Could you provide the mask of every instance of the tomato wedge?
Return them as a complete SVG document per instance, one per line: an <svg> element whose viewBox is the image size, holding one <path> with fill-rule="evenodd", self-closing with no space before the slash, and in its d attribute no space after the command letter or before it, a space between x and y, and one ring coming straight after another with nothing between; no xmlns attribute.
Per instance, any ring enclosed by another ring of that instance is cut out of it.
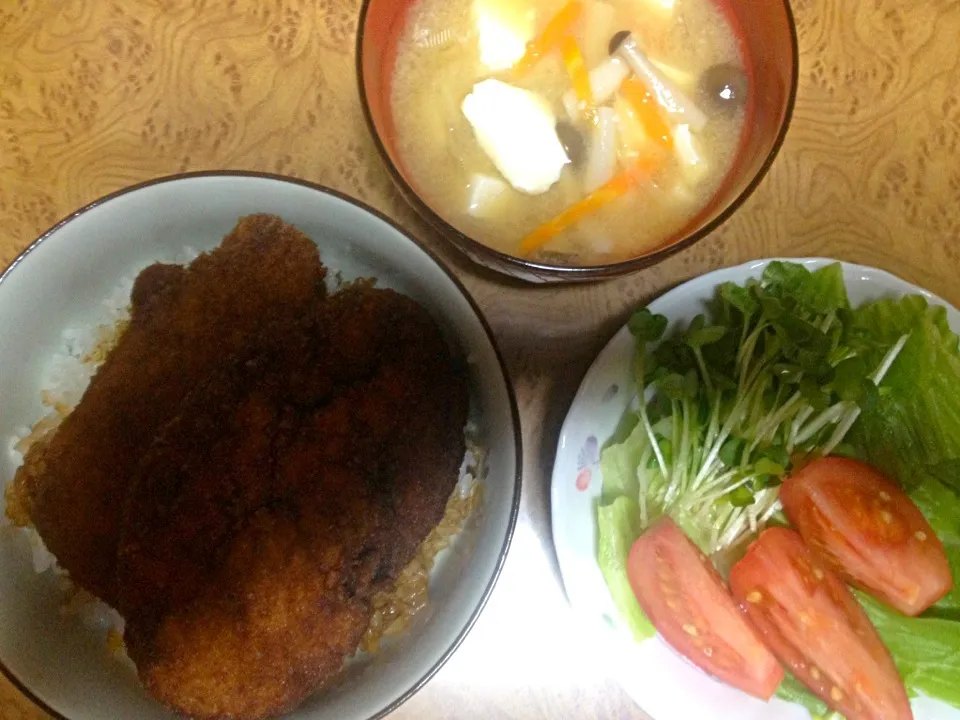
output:
<svg viewBox="0 0 960 720"><path fill-rule="evenodd" d="M729 586L745 612L782 663L803 683L833 709L850 719L884 720L913 718L904 686L890 655L869 619L849 589L837 575L818 561L797 532L783 528L771 528L763 532L731 570Z"/></svg>
<svg viewBox="0 0 960 720"><path fill-rule="evenodd" d="M941 543L917 506L897 485L868 465L846 458L830 457L812 462L783 483L779 494L785 513L813 551L822 557L823 561L849 582L872 593L906 615L918 615L946 594L953 584L949 563Z"/></svg>
<svg viewBox="0 0 960 720"><path fill-rule="evenodd" d="M718 574L708 560L669 517L663 517L652 526L633 545L627 558L627 575L638 602L657 630L674 649L709 674L756 697L769 699L784 677L783 669L744 617Z"/></svg>

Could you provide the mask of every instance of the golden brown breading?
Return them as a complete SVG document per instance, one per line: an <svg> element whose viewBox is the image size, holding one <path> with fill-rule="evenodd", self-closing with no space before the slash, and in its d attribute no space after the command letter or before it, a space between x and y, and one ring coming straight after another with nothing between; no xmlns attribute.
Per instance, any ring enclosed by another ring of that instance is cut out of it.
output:
<svg viewBox="0 0 960 720"><path fill-rule="evenodd" d="M340 669L344 657L354 651L370 618L365 601L347 596L339 580L344 571L336 536L326 532L326 503L316 497L300 500L295 511L265 507L248 518L242 531L234 536L221 566L199 586L194 600L167 613L145 645L129 644L128 649L148 690L163 703L193 718L265 718L290 710Z"/></svg>
<svg viewBox="0 0 960 720"><path fill-rule="evenodd" d="M217 250L196 259L185 272L162 267L144 271L134 289L132 322L93 379L77 408L67 417L52 439L31 452L16 481L26 486L32 521L59 562L78 584L110 603L116 605L116 553L119 534L121 500L136 466L160 428L174 416L185 394L223 361L254 343L262 327L277 317L296 317L314 303L323 286L324 271L315 244L302 233L272 216L259 215L243 218Z"/></svg>
<svg viewBox="0 0 960 720"><path fill-rule="evenodd" d="M172 709L195 718L256 720L286 712L337 675L345 658L355 651L371 617L371 594L391 583L442 516L463 456L468 394L465 375L428 312L407 297L360 282L329 296L323 290L325 271L310 240L276 217L254 216L243 219L218 249L188 266L153 265L141 273L132 289L132 321L75 409L53 436L32 449L16 483L26 493L29 516L59 561L79 584L120 609L126 621L125 644L148 691Z"/></svg>
<svg viewBox="0 0 960 720"><path fill-rule="evenodd" d="M356 285L328 297L296 323L278 324L260 336L256 353L206 379L159 435L140 464L126 512L118 575L128 651L149 691L171 707L193 717L253 719L281 713L333 678L356 647L371 618L370 595L395 577L442 515L464 453L467 389L464 371L453 359L437 326L419 305L395 292Z"/></svg>
<svg viewBox="0 0 960 720"><path fill-rule="evenodd" d="M156 263L142 270L135 280L131 293L130 303L133 316L141 316L140 323L144 313L151 312L153 307L169 303L180 291L187 279L189 272L183 265Z"/></svg>

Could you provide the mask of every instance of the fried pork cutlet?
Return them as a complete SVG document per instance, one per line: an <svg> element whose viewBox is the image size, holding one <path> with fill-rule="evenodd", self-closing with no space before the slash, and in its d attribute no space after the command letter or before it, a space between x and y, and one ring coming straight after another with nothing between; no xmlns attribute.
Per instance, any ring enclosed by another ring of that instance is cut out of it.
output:
<svg viewBox="0 0 960 720"><path fill-rule="evenodd" d="M318 300L325 273L313 241L275 216L257 215L243 218L215 251L197 258L188 268L156 265L142 272L133 288L131 323L91 382L79 405L64 421L50 441L34 446L16 480L26 488L30 517L45 542L75 582L112 605L117 605L116 562L122 500L141 456L147 451L159 429L174 417L185 395L223 362L256 343L263 328L274 320L299 317Z"/></svg>
<svg viewBox="0 0 960 720"><path fill-rule="evenodd" d="M466 379L429 315L416 303L392 291L355 286L332 295L294 324L278 324L263 334L256 352L215 374L195 390L157 438L138 467L125 511L118 570L121 612L125 616L127 649L148 689L163 702L183 714L203 718L260 718L287 711L338 673L345 657L354 652L371 618L371 593L393 580L443 514L463 455L467 400Z"/></svg>

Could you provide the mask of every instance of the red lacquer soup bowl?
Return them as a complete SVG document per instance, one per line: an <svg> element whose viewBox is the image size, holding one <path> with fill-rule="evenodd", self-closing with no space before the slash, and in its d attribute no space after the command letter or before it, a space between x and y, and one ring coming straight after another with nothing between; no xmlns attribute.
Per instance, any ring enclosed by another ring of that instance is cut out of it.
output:
<svg viewBox="0 0 960 720"><path fill-rule="evenodd" d="M738 37L750 88L744 127L734 163L710 202L681 231L639 256L613 264L581 266L554 265L500 252L466 235L441 216L418 191L416 180L410 175L399 156L390 100L398 44L411 8L418 0L363 0L357 44L357 68L362 105L373 138L391 176L405 198L441 235L475 262L502 273L531 282L565 282L603 279L623 275L652 265L708 236L732 215L760 183L782 145L792 114L797 87L798 49L794 21L787 0L716 0Z"/></svg>

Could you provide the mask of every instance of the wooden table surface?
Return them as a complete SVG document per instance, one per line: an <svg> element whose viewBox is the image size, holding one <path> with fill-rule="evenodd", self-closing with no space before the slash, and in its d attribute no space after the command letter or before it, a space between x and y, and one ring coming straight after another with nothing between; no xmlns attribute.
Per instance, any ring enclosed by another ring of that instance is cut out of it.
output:
<svg viewBox="0 0 960 720"><path fill-rule="evenodd" d="M479 271L441 245L401 202L377 157L362 118L355 80L353 55L359 0L113 0L0 0L0 268L42 231L86 202L131 183L184 170L241 169L281 172L326 184L354 195L392 215L449 261L486 312L505 354L520 403L525 444L523 509L517 533L500 582L474 631L440 673L393 717L401 719L645 718L604 674L600 663L568 638L566 609L549 535L548 479L559 425L580 379L597 352L637 303L704 271L764 256L829 256L886 268L960 305L960 12L958 0L794 0L801 50L800 87L791 132L769 176L734 218L704 242L653 269L603 284L561 288L520 286ZM0 718L8 720L46 717L0 678Z"/></svg>

